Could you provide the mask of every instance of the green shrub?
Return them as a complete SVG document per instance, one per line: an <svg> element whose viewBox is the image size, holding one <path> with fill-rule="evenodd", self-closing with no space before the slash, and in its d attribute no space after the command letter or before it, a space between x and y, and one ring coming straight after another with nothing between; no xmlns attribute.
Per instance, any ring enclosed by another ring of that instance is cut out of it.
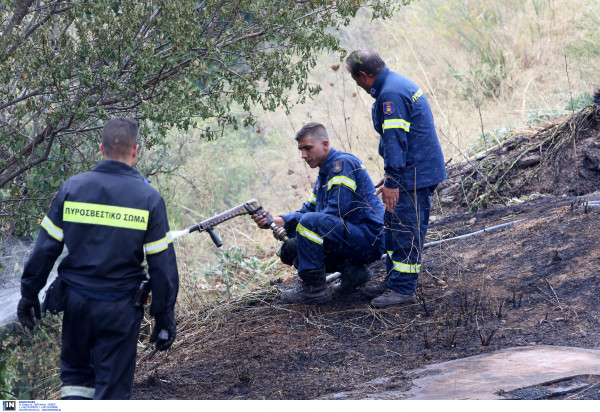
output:
<svg viewBox="0 0 600 412"><path fill-rule="evenodd" d="M22 326L7 327L0 332L1 341L0 356L0 392L4 399L58 399L60 395L60 358L61 338L62 316L50 316L43 318L33 330L23 330Z"/></svg>

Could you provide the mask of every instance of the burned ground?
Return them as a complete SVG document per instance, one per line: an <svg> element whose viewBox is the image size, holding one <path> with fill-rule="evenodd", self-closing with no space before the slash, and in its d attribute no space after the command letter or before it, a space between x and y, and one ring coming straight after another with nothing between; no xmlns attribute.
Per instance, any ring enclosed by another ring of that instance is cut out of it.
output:
<svg viewBox="0 0 600 412"><path fill-rule="evenodd" d="M510 222L520 222L475 236L450 241L426 248L417 304L373 310L359 291L348 295L335 295L330 303L319 305L283 305L277 300L278 286L266 286L245 299L207 309L197 326L185 325L171 351L150 358L148 352L140 354L134 392L136 399L296 399L363 398L358 388L385 376L385 384L373 390L395 391L401 399L412 384L410 371L435 363L508 348L535 345L559 345L595 349L600 341L599 307L600 303L600 207L587 201L600 200L598 168L593 159L600 146L596 108L592 106L566 120L533 135L516 137L482 158L451 168L450 179L439 191L434 220L430 226L427 242L453 237ZM600 399L599 378L583 375L579 389L560 396L581 399ZM506 397L545 398L543 387L508 393ZM371 266L376 276L370 283L380 282L384 276L383 260ZM539 160L527 167L515 166L532 153L540 154ZM467 212L484 196L487 208ZM474 169L504 171L484 178ZM280 286L286 288L295 286L295 281Z"/></svg>

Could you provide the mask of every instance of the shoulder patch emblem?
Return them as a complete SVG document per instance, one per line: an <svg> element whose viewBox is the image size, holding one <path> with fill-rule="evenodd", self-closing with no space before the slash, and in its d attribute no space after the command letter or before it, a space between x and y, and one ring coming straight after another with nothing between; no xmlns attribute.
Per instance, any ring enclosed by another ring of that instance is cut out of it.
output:
<svg viewBox="0 0 600 412"><path fill-rule="evenodd" d="M390 115L394 113L395 111L395 104L393 101L383 102L383 113L386 115Z"/></svg>
<svg viewBox="0 0 600 412"><path fill-rule="evenodd" d="M343 160L333 161L333 172L336 174L340 173L343 169Z"/></svg>

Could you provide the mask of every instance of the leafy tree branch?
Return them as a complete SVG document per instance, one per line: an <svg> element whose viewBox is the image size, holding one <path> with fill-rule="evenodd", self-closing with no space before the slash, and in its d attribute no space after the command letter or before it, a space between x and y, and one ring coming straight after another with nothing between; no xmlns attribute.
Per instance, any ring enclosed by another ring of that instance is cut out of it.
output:
<svg viewBox="0 0 600 412"><path fill-rule="evenodd" d="M137 119L142 125L142 144L145 149L163 145L166 131L174 127L186 129L198 119L214 119L216 126L202 131L204 139L218 138L224 127L253 124L253 107L272 110L279 106L290 107L288 91L294 87L303 99L320 91L319 87L308 84L307 77L319 52L342 53L335 30L347 23L361 7L370 7L376 17L387 17L402 4L395 0L142 0L138 1L60 0L0 0L0 216L15 217L27 209L32 216L40 217L48 205L32 200L48 198L68 176L87 169L98 160L97 148L102 122L113 116L125 116ZM240 117L231 114L232 105L241 108L247 115Z"/></svg>

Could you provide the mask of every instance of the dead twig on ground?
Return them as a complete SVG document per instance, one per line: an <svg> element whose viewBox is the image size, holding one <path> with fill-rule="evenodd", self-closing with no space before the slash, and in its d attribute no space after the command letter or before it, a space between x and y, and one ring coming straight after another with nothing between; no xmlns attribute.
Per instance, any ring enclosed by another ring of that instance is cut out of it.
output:
<svg viewBox="0 0 600 412"><path fill-rule="evenodd" d="M560 301L555 291L549 282L547 278L544 278L545 281L551 290L556 300L557 304L561 311L563 310L562 305L561 307Z"/></svg>

